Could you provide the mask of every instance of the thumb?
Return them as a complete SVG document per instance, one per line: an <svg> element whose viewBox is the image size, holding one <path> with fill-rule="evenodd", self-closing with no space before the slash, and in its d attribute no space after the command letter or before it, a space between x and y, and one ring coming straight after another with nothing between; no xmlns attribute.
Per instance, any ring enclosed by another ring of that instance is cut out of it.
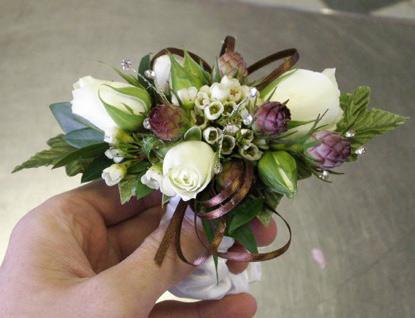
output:
<svg viewBox="0 0 415 318"><path fill-rule="evenodd" d="M168 224L162 224L146 238L138 249L117 265L99 274L96 278L104 282L105 286L113 286L117 289L124 295L129 295L134 299L140 298L142 303L143 300L153 303L158 299L160 295L190 274L196 267L185 263L178 257L173 241L171 243L161 266L157 265L154 260L156 252L159 247L162 240ZM194 221L188 218L184 218L182 226L181 237L181 245L186 258L192 261L206 254L206 250L195 233Z"/></svg>

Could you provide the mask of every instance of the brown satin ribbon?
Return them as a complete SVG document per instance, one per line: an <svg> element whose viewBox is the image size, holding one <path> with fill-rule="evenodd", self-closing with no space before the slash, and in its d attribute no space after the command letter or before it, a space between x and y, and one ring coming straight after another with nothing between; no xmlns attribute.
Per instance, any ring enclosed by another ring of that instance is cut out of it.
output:
<svg viewBox="0 0 415 318"><path fill-rule="evenodd" d="M247 68L249 75L260 69L265 66L273 62L277 61L281 59L285 59L285 61L276 68L270 73L262 79L259 83L255 85L258 90L260 90L264 88L274 80L282 74L290 69L296 64L299 59L299 52L294 48L290 48L292 49L287 49L270 55L258 61Z"/></svg>

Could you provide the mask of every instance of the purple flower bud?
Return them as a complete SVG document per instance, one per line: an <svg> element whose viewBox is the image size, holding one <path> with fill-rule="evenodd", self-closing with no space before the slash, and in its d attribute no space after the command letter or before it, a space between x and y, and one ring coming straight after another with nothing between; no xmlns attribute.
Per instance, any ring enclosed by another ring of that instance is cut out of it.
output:
<svg viewBox="0 0 415 318"><path fill-rule="evenodd" d="M333 168L338 166L345 162L351 153L351 146L350 141L345 138L338 133L329 131L320 131L315 133L310 137L312 141L317 141L320 143L318 145L311 147L306 150L306 155L310 158L316 163L318 167L325 169Z"/></svg>
<svg viewBox="0 0 415 318"><path fill-rule="evenodd" d="M177 106L169 105L158 105L153 107L149 115L149 121L150 127L152 131L156 136L162 140L173 141L179 139L185 132L189 127L189 119L188 119L185 111L181 108Z"/></svg>
<svg viewBox="0 0 415 318"><path fill-rule="evenodd" d="M288 127L288 123L291 119L291 115L289 109L285 105L278 102L267 102L259 107L256 111L253 126L254 130L258 133L264 135L277 135L287 131Z"/></svg>
<svg viewBox="0 0 415 318"><path fill-rule="evenodd" d="M222 76L227 76L236 78L240 80L247 76L247 67L246 63L241 55L237 52L227 52L220 56L218 60L218 64L220 72Z"/></svg>

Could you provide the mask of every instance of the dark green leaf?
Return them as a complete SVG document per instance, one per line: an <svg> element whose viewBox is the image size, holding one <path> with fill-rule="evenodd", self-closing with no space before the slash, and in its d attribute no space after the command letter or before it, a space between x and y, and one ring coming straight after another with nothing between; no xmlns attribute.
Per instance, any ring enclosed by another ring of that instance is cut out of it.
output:
<svg viewBox="0 0 415 318"><path fill-rule="evenodd" d="M81 179L81 183L92 181L101 178L102 172L105 168L109 167L109 166L114 163L105 156L106 155L101 155L93 160L90 164L86 167Z"/></svg>
<svg viewBox="0 0 415 318"><path fill-rule="evenodd" d="M246 225L239 228L235 231L233 232L231 236L246 248L249 252L254 253L258 253L258 251L256 239L252 231L248 225Z"/></svg>
<svg viewBox="0 0 415 318"><path fill-rule="evenodd" d="M210 221L205 219L202 219L202 223L204 231L209 243L210 243L213 241L214 235L213 225L214 221ZM215 266L216 275L217 281L219 281L218 272L218 256L214 255L213 254L213 258Z"/></svg>
<svg viewBox="0 0 415 318"><path fill-rule="evenodd" d="M69 153L68 153L56 162L54 162L53 168L56 168L67 165L69 162L81 159L95 158L102 155L108 148L108 144L106 143L99 143L101 144L96 144L90 145L80 149L74 149L76 150Z"/></svg>
<svg viewBox="0 0 415 318"><path fill-rule="evenodd" d="M148 83L147 85L146 81L142 78L143 77L145 77L145 71L150 69L151 67L151 63L150 65L151 60L150 58L150 54L148 54L144 56L140 61L138 69L138 74L141 74L141 78L139 75L138 78L137 78L143 87L147 87Z"/></svg>
<svg viewBox="0 0 415 318"><path fill-rule="evenodd" d="M71 104L70 102L62 102L60 103L54 103L49 106L55 118L62 129L66 133L79 129L86 128L86 125L83 123L72 113Z"/></svg>
<svg viewBox="0 0 415 318"><path fill-rule="evenodd" d="M78 160L70 162L65 166L65 170L67 175L70 176L74 176L80 173L83 173L88 165L91 163L92 159L80 159L82 160Z"/></svg>
<svg viewBox="0 0 415 318"><path fill-rule="evenodd" d="M263 199L257 198L247 197L242 203L232 210L231 215L231 219L228 230L230 235L236 230L242 226L249 223L253 219L263 210Z"/></svg>
<svg viewBox="0 0 415 318"><path fill-rule="evenodd" d="M127 173L128 174L130 175L135 174L141 175L150 167L150 163L146 161L140 161L136 160L138 161L133 161L128 168Z"/></svg>
<svg viewBox="0 0 415 318"><path fill-rule="evenodd" d="M28 160L19 165L14 168L13 173L23 169L30 168L34 168L44 166L53 165L64 157L76 150L77 149L67 144L64 139L62 134L50 139L48 142L50 149L44 150L38 153L33 156Z"/></svg>
<svg viewBox="0 0 415 318"><path fill-rule="evenodd" d="M78 148L82 148L93 144L102 143L104 139L104 134L91 128L82 128L84 129L74 130L68 133L64 136L65 141L72 146Z"/></svg>

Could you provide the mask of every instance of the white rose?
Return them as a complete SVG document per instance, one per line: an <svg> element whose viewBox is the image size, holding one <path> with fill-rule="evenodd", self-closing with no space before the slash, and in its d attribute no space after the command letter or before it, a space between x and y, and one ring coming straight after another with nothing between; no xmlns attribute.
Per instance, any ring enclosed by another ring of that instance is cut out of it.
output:
<svg viewBox="0 0 415 318"><path fill-rule="evenodd" d="M185 141L171 148L165 156L163 163L163 178L161 186L161 191L165 194L169 196L179 195L183 201L187 201L196 198L196 195L204 189L212 179L214 166L216 161L216 156L213 150L207 143L200 141Z"/></svg>
<svg viewBox="0 0 415 318"><path fill-rule="evenodd" d="M103 170L102 175L101 175L105 182L108 186L112 186L117 184L125 177L127 170L127 169L126 165L122 164L113 164L110 166Z"/></svg>
<svg viewBox="0 0 415 318"><path fill-rule="evenodd" d="M287 106L290 110L291 114L291 119L297 121L307 121L316 119L319 113L321 116L327 109L327 112L319 124L326 125L325 129L333 129L338 121L342 118L343 113L339 102L340 92L335 77L335 69L326 69L321 73L303 69L298 69L278 84L275 92L271 98L272 101L284 102L288 100ZM294 128L300 133L307 133L313 123Z"/></svg>
<svg viewBox="0 0 415 318"><path fill-rule="evenodd" d="M155 166L150 167L146 172L141 178L141 183L147 186L152 189L158 190L162 181L162 167L158 165L153 165Z"/></svg>
<svg viewBox="0 0 415 318"><path fill-rule="evenodd" d="M105 107L99 98L99 94L106 103L115 107L118 109L130 114L131 112L136 115L144 113L149 107L149 99L146 98L142 99L133 96L122 94L109 87L109 85L115 88L120 88L135 87L125 83L100 80L94 78L89 75L78 80L73 86L72 112L84 118L101 130L109 129L117 126L117 125L108 113Z"/></svg>
<svg viewBox="0 0 415 318"><path fill-rule="evenodd" d="M155 81L156 87L160 90L166 93L169 89L170 78L171 66L171 61L169 56L167 55L162 55L155 60L153 66L153 70L155 73Z"/></svg>

